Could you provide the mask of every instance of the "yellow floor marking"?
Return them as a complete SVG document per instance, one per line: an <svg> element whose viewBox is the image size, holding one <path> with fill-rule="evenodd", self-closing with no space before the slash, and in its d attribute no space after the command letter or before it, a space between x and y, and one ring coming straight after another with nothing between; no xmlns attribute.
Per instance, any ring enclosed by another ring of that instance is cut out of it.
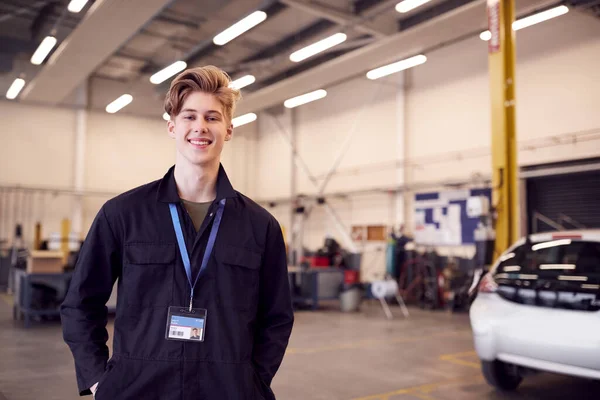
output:
<svg viewBox="0 0 600 400"><path fill-rule="evenodd" d="M424 399L433 400L429 393L444 387L468 383L472 384L482 382L482 376L470 376L454 379L441 381L434 383L400 389L395 391L357 398L352 399L355 400L391 400L389 397L403 395L409 395Z"/></svg>
<svg viewBox="0 0 600 400"><path fill-rule="evenodd" d="M410 393L410 397L411 396L418 398L422 400L436 400L435 398L428 394L427 394L415 392L414 393Z"/></svg>
<svg viewBox="0 0 600 400"><path fill-rule="evenodd" d="M461 357L475 356L477 352L473 351L458 353L450 354L446 354L439 357L440 360L450 362L459 365L466 366L479 369L480 368L480 364L476 362L461 359Z"/></svg>
<svg viewBox="0 0 600 400"><path fill-rule="evenodd" d="M326 352L349 349L365 348L385 345L420 341L440 337L458 335L472 332L469 330L460 330L462 331L446 332L427 335L394 338L396 339L366 339L358 341L341 343L336 345L311 348L288 348L286 355L299 354L312 354Z"/></svg>

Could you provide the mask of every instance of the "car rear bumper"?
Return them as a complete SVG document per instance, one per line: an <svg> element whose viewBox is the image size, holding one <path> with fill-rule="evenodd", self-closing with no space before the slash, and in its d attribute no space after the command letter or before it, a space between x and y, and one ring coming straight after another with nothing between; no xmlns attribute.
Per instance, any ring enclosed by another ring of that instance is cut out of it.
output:
<svg viewBox="0 0 600 400"><path fill-rule="evenodd" d="M470 317L474 335L475 349L480 359L490 361L497 359L514 364L537 369L578 376L600 379L600 312L577 311L539 307L519 304L508 301L496 294L484 294L478 296L470 309Z"/></svg>

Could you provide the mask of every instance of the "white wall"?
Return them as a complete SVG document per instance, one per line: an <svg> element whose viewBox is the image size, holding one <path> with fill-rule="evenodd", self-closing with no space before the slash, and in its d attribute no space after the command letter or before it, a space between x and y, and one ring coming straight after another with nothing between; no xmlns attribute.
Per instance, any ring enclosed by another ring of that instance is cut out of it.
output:
<svg viewBox="0 0 600 400"><path fill-rule="evenodd" d="M423 165L413 170L413 180L418 181L437 181L452 178L464 178L476 173L491 174L491 162L489 148L491 142L489 84L487 69L487 43L475 38L428 54L428 62L410 72L412 78L407 98L407 125L410 157ZM596 110L600 88L600 70L596 67L600 59L600 25L596 18L573 11L565 16L519 31L517 37L516 102L518 143L526 142L536 147L536 143L545 143L551 137L600 127L600 114ZM600 142L563 145L519 152L519 164L524 165L594 156L600 154ZM434 159L450 151L463 153L463 159L441 162ZM479 156L468 158L474 149Z"/></svg>
<svg viewBox="0 0 600 400"><path fill-rule="evenodd" d="M162 177L175 160L175 144L167 135L166 124L161 118L140 118L121 114L110 115L100 112L87 112L84 160L84 191L106 193L85 196L83 204L83 236L86 233L101 205L112 196ZM64 108L49 108L2 101L0 105L0 117L3 122L0 134L0 187L12 186L37 187L53 189L70 189L74 187L75 142L76 134L76 110ZM65 194L24 194L11 191L0 190L0 238L12 238L15 223L23 223L26 237L31 241L34 223L41 219L43 223L43 236L47 237L52 232L59 232L62 218L72 218L75 201L73 196ZM235 188L250 195L255 189L253 179L257 128L249 125L236 129L233 140L225 145L222 161Z"/></svg>

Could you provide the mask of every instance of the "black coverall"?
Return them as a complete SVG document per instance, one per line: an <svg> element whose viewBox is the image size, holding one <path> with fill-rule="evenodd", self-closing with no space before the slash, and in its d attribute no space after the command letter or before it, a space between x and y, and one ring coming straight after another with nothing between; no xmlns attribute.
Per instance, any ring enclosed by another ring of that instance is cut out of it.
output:
<svg viewBox="0 0 600 400"><path fill-rule="evenodd" d="M89 388L98 381L97 400L141 399L180 400L268 400L275 399L270 384L283 358L293 324L293 317L288 280L285 246L279 224L267 211L232 188L222 165L217 182L217 195L199 231L195 231L192 221L181 204L171 167L163 179L137 188L108 201L98 213L83 245L69 290L61 309L64 338L74 356L78 386L81 395L90 394ZM190 342L165 340L168 306L189 307L190 291L169 210L169 203L176 203L192 267L193 278L198 272L218 203L224 197L226 204L212 255L194 290L193 307L207 309L205 342ZM109 361L106 304L118 279L118 294L112 356Z"/></svg>

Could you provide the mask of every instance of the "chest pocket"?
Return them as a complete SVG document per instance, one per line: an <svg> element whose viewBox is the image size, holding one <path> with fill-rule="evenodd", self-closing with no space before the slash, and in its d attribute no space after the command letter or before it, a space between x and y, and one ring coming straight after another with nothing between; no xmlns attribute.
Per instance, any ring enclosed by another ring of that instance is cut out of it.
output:
<svg viewBox="0 0 600 400"><path fill-rule="evenodd" d="M125 245L125 255L123 277L123 294L126 305L138 307L161 307L170 305L172 300L175 257L176 259L176 246L172 244L137 243Z"/></svg>
<svg viewBox="0 0 600 400"><path fill-rule="evenodd" d="M219 263L218 284L222 305L240 310L252 310L256 309L258 298L258 293L259 275L262 257L261 254L244 248L229 245L220 249L215 255Z"/></svg>

